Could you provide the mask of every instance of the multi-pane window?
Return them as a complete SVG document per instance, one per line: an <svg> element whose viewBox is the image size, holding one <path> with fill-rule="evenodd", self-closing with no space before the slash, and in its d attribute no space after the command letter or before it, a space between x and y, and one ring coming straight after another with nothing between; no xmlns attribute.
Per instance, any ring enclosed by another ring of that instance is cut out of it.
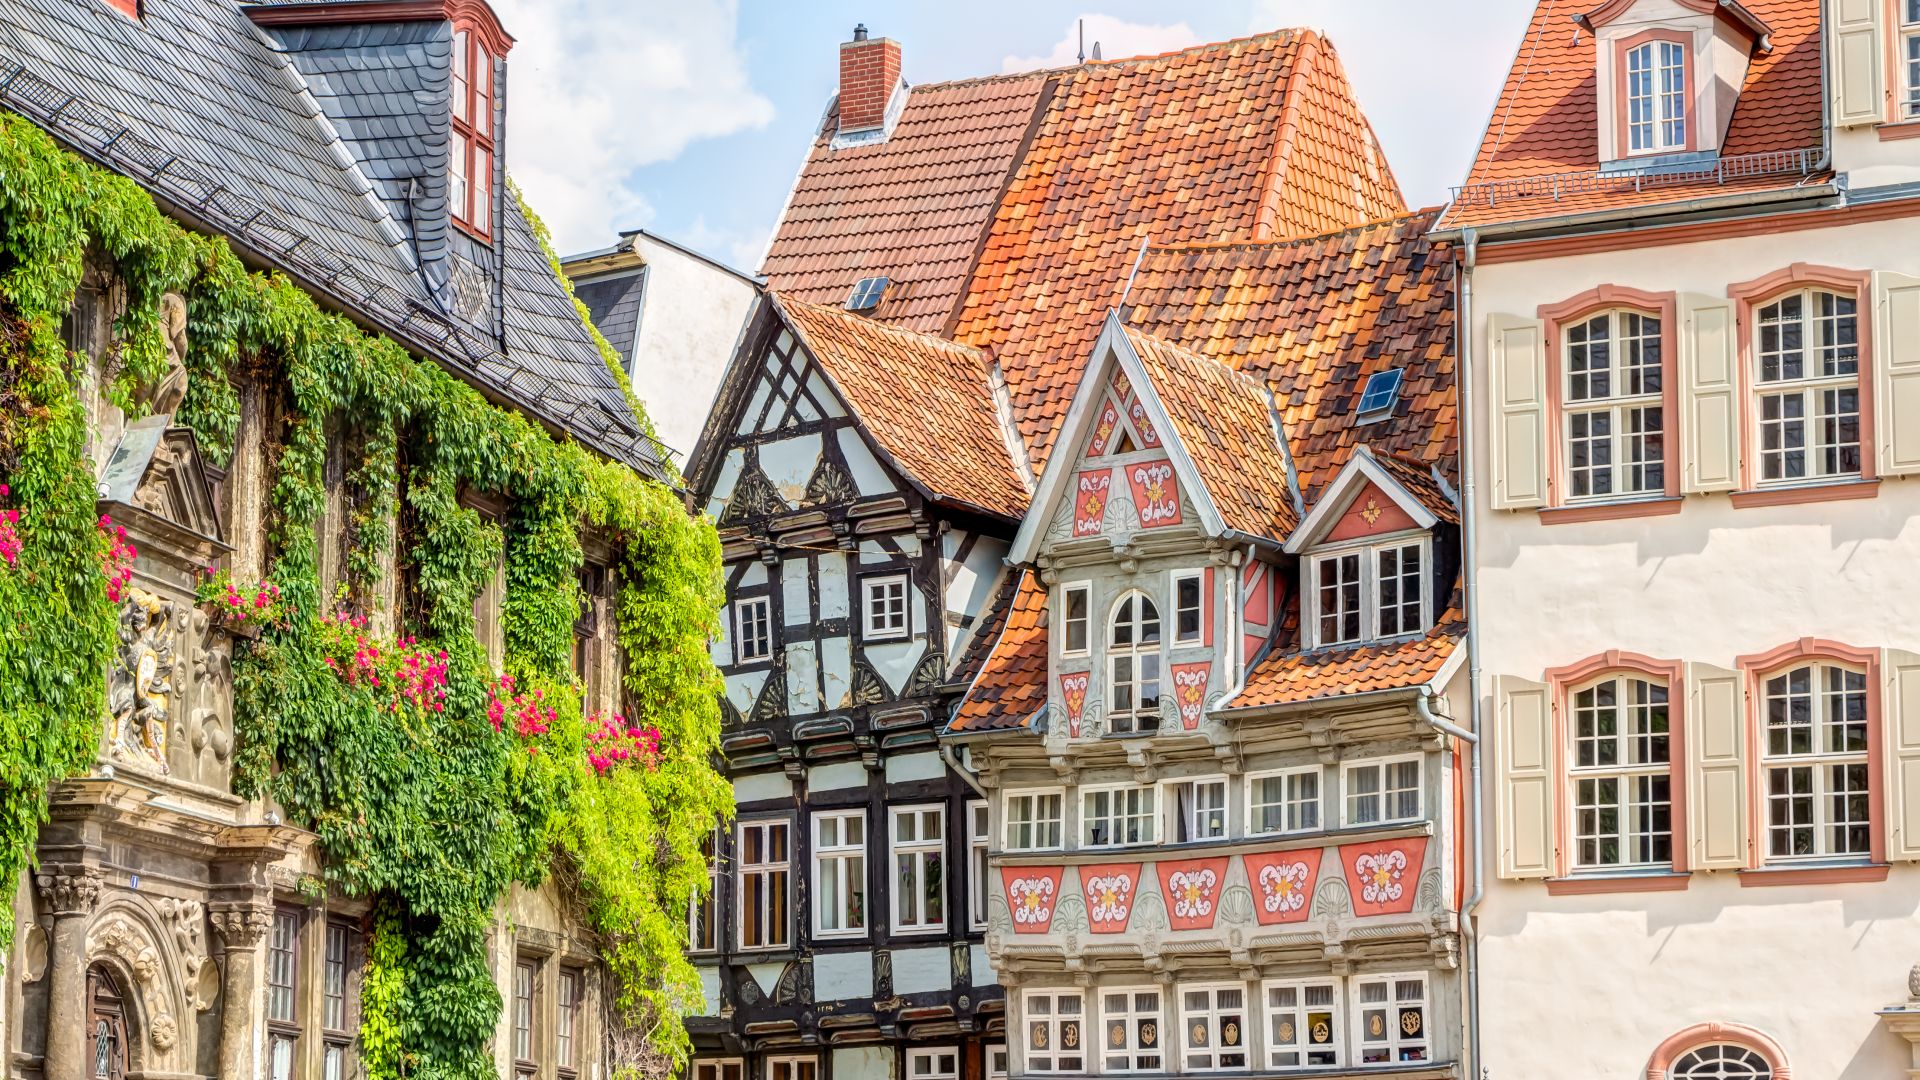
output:
<svg viewBox="0 0 1920 1080"><path fill-rule="evenodd" d="M989 804L982 799L967 803L968 888L969 925L976 930L987 926L991 875L989 862L990 840L990 821Z"/></svg>
<svg viewBox="0 0 1920 1080"><path fill-rule="evenodd" d="M953 1046L925 1049L910 1049L907 1053L906 1080L957 1080L959 1073L959 1050Z"/></svg>
<svg viewBox="0 0 1920 1080"><path fill-rule="evenodd" d="M1820 289L1808 289L1787 294L1757 308L1755 346L1760 481L1777 483L1858 475L1862 469L1857 297Z"/></svg>
<svg viewBox="0 0 1920 1080"><path fill-rule="evenodd" d="M1748 1048L1730 1044L1711 1044L1690 1050L1675 1060L1666 1073L1670 1080L1772 1080L1775 1074L1772 1066L1762 1055Z"/></svg>
<svg viewBox="0 0 1920 1080"><path fill-rule="evenodd" d="M1312 831L1322 827L1321 806L1321 769L1318 765L1276 773L1257 774L1250 777L1248 783L1249 806L1247 831L1252 834Z"/></svg>
<svg viewBox="0 0 1920 1080"><path fill-rule="evenodd" d="M300 911L289 908L275 908L268 942L266 974L269 1068L269 1080L291 1080L295 1073L301 1031L299 1027L298 990L300 977L299 950Z"/></svg>
<svg viewBox="0 0 1920 1080"><path fill-rule="evenodd" d="M1426 979L1423 975L1409 974L1354 979L1354 1014L1357 1022L1356 1041L1359 1062L1363 1064L1417 1062L1431 1060Z"/></svg>
<svg viewBox="0 0 1920 1080"><path fill-rule="evenodd" d="M1317 643L1322 645L1346 643L1360 640L1362 636L1363 612L1361 599L1363 585L1361 576L1362 556L1360 552L1345 552L1318 558L1314 561L1313 590L1318 624Z"/></svg>
<svg viewBox="0 0 1920 1080"><path fill-rule="evenodd" d="M940 806L891 808L893 875L893 929L897 932L935 931L945 928L945 808Z"/></svg>
<svg viewBox="0 0 1920 1080"><path fill-rule="evenodd" d="M531 1078L537 1073L536 1048L536 1031L538 966L536 960L522 959L515 964L512 991L512 1039L516 1078Z"/></svg>
<svg viewBox="0 0 1920 1080"><path fill-rule="evenodd" d="M866 836L864 811L853 810L815 814L813 819L814 879L813 886L814 934L819 937L861 936L866 930Z"/></svg>
<svg viewBox="0 0 1920 1080"><path fill-rule="evenodd" d="M1264 986L1265 1000L1267 1063L1270 1068L1291 1069L1318 1066L1336 1066L1341 1063L1340 988L1337 982L1328 981L1269 983Z"/></svg>
<svg viewBox="0 0 1920 1080"><path fill-rule="evenodd" d="M1227 834L1227 784L1224 778L1178 782L1167 785L1166 800L1170 824L1168 840L1174 844L1224 838Z"/></svg>
<svg viewBox="0 0 1920 1080"><path fill-rule="evenodd" d="M1824 663L1810 663L1765 678L1761 686L1765 744L1762 764L1767 812L1767 852L1770 859L1865 856L1870 854L1871 773L1868 754L1867 680L1863 673Z"/></svg>
<svg viewBox="0 0 1920 1080"><path fill-rule="evenodd" d="M1248 1068L1246 1017L1246 988L1240 985L1184 986L1180 988L1183 1070L1189 1072Z"/></svg>
<svg viewBox="0 0 1920 1080"><path fill-rule="evenodd" d="M1200 644L1204 638L1204 603L1203 574L1199 571L1178 571L1171 577L1174 602L1174 644Z"/></svg>
<svg viewBox="0 0 1920 1080"><path fill-rule="evenodd" d="M1311 561L1309 598L1315 646L1349 644L1368 638L1385 638L1421 632L1427 624L1426 542L1423 538L1393 542L1317 556Z"/></svg>
<svg viewBox="0 0 1920 1080"><path fill-rule="evenodd" d="M1418 542L1374 548L1376 613L1374 637L1385 638L1424 630L1424 598L1422 561L1423 545Z"/></svg>
<svg viewBox="0 0 1920 1080"><path fill-rule="evenodd" d="M1084 1045L1085 999L1080 990L1030 991L1024 997L1024 1024L1023 1028L1025 1068L1028 1073L1080 1073L1085 1071L1086 1049Z"/></svg>
<svg viewBox="0 0 1920 1080"><path fill-rule="evenodd" d="M1899 116L1904 119L1920 118L1920 0L1900 0L1899 50L1901 74L1899 86L1900 102Z"/></svg>
<svg viewBox="0 0 1920 1080"><path fill-rule="evenodd" d="M1005 798L1005 847L1011 851L1024 851L1057 849L1062 846L1064 794L1056 790L1008 793Z"/></svg>
<svg viewBox="0 0 1920 1080"><path fill-rule="evenodd" d="M772 650L772 633L769 598L764 596L739 599L734 608L735 619L736 663L747 663L764 661L770 658Z"/></svg>
<svg viewBox="0 0 1920 1080"><path fill-rule="evenodd" d="M985 1052L987 1080L1007 1080L1010 1075L1009 1049L1005 1043L986 1045Z"/></svg>
<svg viewBox="0 0 1920 1080"><path fill-rule="evenodd" d="M453 219L484 239L491 233L493 159L495 151L493 124L494 114L494 58L476 35L462 29L455 34L453 62L452 139L450 163L450 199Z"/></svg>
<svg viewBox="0 0 1920 1080"><path fill-rule="evenodd" d="M738 879L739 947L743 949L779 948L787 945L790 901L789 876L789 823L785 821L750 821L740 823L736 853Z"/></svg>
<svg viewBox="0 0 1920 1080"><path fill-rule="evenodd" d="M1110 730L1117 732L1150 732L1158 729L1161 691L1161 631L1159 613L1145 594L1133 593L1123 598L1115 612L1110 628L1108 654L1110 676L1108 697Z"/></svg>
<svg viewBox="0 0 1920 1080"><path fill-rule="evenodd" d="M1163 1030L1161 992L1155 987L1104 989L1100 992L1102 1035L1101 1052L1101 1071L1105 1073L1164 1072L1162 1045Z"/></svg>
<svg viewBox="0 0 1920 1080"><path fill-rule="evenodd" d="M708 1060L693 1062L691 1080L744 1080L744 1063L738 1060Z"/></svg>
<svg viewBox="0 0 1920 1080"><path fill-rule="evenodd" d="M778 1057L768 1059L767 1066L766 1080L818 1080L818 1060L812 1057Z"/></svg>
<svg viewBox="0 0 1920 1080"><path fill-rule="evenodd" d="M1387 824L1417 820L1421 817L1421 761L1417 756L1390 760L1372 760L1346 765L1343 776L1344 802L1343 823L1348 826Z"/></svg>
<svg viewBox="0 0 1920 1080"><path fill-rule="evenodd" d="M1089 788L1082 791L1083 804L1081 817L1083 829L1081 844L1085 847L1105 847L1138 844L1150 844L1156 841L1156 803L1154 787L1141 785L1106 788Z"/></svg>
<svg viewBox="0 0 1920 1080"><path fill-rule="evenodd" d="M1625 76L1626 124L1629 153L1666 152L1684 150L1687 144L1687 113L1686 46L1680 42L1655 40L1627 50L1625 57Z"/></svg>
<svg viewBox="0 0 1920 1080"><path fill-rule="evenodd" d="M865 578L862 583L863 597L862 633L866 639L885 639L905 636L908 632L908 578L903 574Z"/></svg>
<svg viewBox="0 0 1920 1080"><path fill-rule="evenodd" d="M1569 704L1572 713L1575 865L1584 868L1655 865L1672 861L1672 818L1668 686L1632 675L1612 675L1573 693Z"/></svg>
<svg viewBox="0 0 1920 1080"><path fill-rule="evenodd" d="M1565 328L1564 427L1568 492L1570 499L1598 499L1665 492L1664 376L1662 327L1658 318L1635 311L1605 311Z"/></svg>
<svg viewBox="0 0 1920 1080"><path fill-rule="evenodd" d="M351 1047L357 1025L348 984L352 967L357 934L352 926L341 922L329 922L326 926L324 951L322 1027L323 1031L322 1080L346 1080Z"/></svg>
<svg viewBox="0 0 1920 1080"><path fill-rule="evenodd" d="M718 933L717 918L719 886L721 876L720 835L716 830L703 843L702 852L709 869L708 889L689 901L689 944L692 952L710 952L718 949Z"/></svg>
<svg viewBox="0 0 1920 1080"><path fill-rule="evenodd" d="M1062 651L1064 655L1082 655L1088 652L1090 640L1090 585L1083 583L1064 586L1062 596Z"/></svg>
<svg viewBox="0 0 1920 1080"><path fill-rule="evenodd" d="M584 979L582 973L575 969L563 969L558 975L555 1032L555 1055L557 1068L565 1073L571 1073L578 1068L578 1055L579 1019L583 1004Z"/></svg>

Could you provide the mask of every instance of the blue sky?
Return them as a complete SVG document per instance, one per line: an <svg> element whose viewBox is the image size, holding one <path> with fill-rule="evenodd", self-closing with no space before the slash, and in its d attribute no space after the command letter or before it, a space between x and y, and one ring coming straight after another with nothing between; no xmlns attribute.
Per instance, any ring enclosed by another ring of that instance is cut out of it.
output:
<svg viewBox="0 0 1920 1080"><path fill-rule="evenodd" d="M1411 204L1444 202L1449 186L1459 183L1525 25L1532 0L1222 0L1201 4L1117 0L1089 5L1048 0L972 0L964 4L691 0L497 0L503 20L517 39L508 84L515 126L509 134L509 166L566 253L607 245L618 228L645 227L748 270L754 269L837 79L837 48L858 21L902 43L907 81L932 82L1072 62L1077 19L1110 59L1293 26L1317 27L1333 40Z"/></svg>

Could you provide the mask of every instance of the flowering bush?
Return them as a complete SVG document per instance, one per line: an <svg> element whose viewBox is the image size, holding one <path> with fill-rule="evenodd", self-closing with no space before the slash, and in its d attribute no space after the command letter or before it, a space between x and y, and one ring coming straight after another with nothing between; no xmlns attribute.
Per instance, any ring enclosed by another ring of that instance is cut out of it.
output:
<svg viewBox="0 0 1920 1080"><path fill-rule="evenodd" d="M16 564L23 545L17 531L20 514L18 509L0 510L0 558L10 567ZM9 496L10 490L8 485L0 482L0 500Z"/></svg>
<svg viewBox="0 0 1920 1080"><path fill-rule="evenodd" d="M102 514L98 522L98 529L108 537L109 547L102 557L102 571L107 579L107 597L116 604L121 600L126 586L132 577L134 561L137 555L135 547L128 539L125 527L115 525L109 515Z"/></svg>
<svg viewBox="0 0 1920 1080"><path fill-rule="evenodd" d="M510 675L502 675L492 690L487 712L488 717L496 731L504 730L511 719L513 732L523 739L532 739L547 733L558 717L557 709L547 703L544 691L537 687L526 693L518 693L516 680ZM529 745L529 754L538 754L538 747Z"/></svg>
<svg viewBox="0 0 1920 1080"><path fill-rule="evenodd" d="M366 635L368 624L366 617L344 613L320 619L318 638L325 664L349 686L361 686L386 694L388 712L399 712L404 705L429 713L444 712L448 682L448 654L443 650L429 650L410 637L400 639L388 649Z"/></svg>
<svg viewBox="0 0 1920 1080"><path fill-rule="evenodd" d="M203 578L196 591L196 603L210 608L214 616L234 626L285 626L286 614L278 585L270 581L249 585L237 584L227 569L222 569Z"/></svg>
<svg viewBox="0 0 1920 1080"><path fill-rule="evenodd" d="M605 775L617 765L635 759L644 765L657 764L659 757L661 735L657 728L631 726L623 715L594 712L585 717L587 743L586 752L588 760L598 775Z"/></svg>

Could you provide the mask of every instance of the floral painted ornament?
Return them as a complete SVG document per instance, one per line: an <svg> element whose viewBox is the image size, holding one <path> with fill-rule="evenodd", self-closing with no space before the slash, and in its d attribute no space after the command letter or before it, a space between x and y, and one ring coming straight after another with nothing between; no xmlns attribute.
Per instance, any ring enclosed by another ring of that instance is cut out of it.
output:
<svg viewBox="0 0 1920 1080"><path fill-rule="evenodd" d="M1170 665L1169 671L1173 682L1175 700L1178 707L1182 728L1189 731L1197 730L1205 712L1206 692L1212 666L1211 661L1196 662Z"/></svg>
<svg viewBox="0 0 1920 1080"><path fill-rule="evenodd" d="M1224 887L1229 858L1222 857L1178 862L1164 862L1155 864L1172 930L1210 929L1214 924L1220 895Z"/></svg>
<svg viewBox="0 0 1920 1080"><path fill-rule="evenodd" d="M1324 850L1314 848L1303 850L1253 854L1244 857L1245 867L1253 894L1256 920L1262 925L1275 925L1303 921L1309 917L1313 894Z"/></svg>
<svg viewBox="0 0 1920 1080"><path fill-rule="evenodd" d="M1078 537L1096 536L1100 533L1105 511L1112 484L1112 474L1110 470L1080 472L1076 475L1074 508L1073 513L1073 536Z"/></svg>
<svg viewBox="0 0 1920 1080"><path fill-rule="evenodd" d="M1048 932L1057 902L1064 867L1040 867L1001 868L1003 886L1015 933L1036 934Z"/></svg>
<svg viewBox="0 0 1920 1080"><path fill-rule="evenodd" d="M1059 676L1062 699L1066 710L1068 722L1068 733L1071 738L1080 737L1085 702L1090 681L1090 673L1085 672L1066 673Z"/></svg>
<svg viewBox="0 0 1920 1080"><path fill-rule="evenodd" d="M1119 426L1119 408L1110 398L1105 404L1088 444L1088 457L1097 457L1105 453L1114 441L1114 436Z"/></svg>
<svg viewBox="0 0 1920 1080"><path fill-rule="evenodd" d="M1178 484L1171 462L1165 458L1126 466L1126 473L1135 507L1143 528L1152 528L1180 524L1182 517Z"/></svg>
<svg viewBox="0 0 1920 1080"><path fill-rule="evenodd" d="M1088 914L1090 931L1094 933L1119 933L1125 930L1136 900L1141 864L1082 865L1079 869L1082 891Z"/></svg>
<svg viewBox="0 0 1920 1080"><path fill-rule="evenodd" d="M1366 916L1405 913L1411 911L1428 841L1425 836L1405 840L1346 845L1340 851L1356 916Z"/></svg>

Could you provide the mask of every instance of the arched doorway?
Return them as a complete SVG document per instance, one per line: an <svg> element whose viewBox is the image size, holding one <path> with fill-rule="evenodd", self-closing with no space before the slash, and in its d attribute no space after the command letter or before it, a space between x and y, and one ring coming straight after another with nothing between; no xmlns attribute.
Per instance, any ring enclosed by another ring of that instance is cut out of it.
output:
<svg viewBox="0 0 1920 1080"><path fill-rule="evenodd" d="M124 997L115 978L105 967L97 964L88 969L88 1048L94 1080L124 1080L127 1068L127 1029Z"/></svg>

